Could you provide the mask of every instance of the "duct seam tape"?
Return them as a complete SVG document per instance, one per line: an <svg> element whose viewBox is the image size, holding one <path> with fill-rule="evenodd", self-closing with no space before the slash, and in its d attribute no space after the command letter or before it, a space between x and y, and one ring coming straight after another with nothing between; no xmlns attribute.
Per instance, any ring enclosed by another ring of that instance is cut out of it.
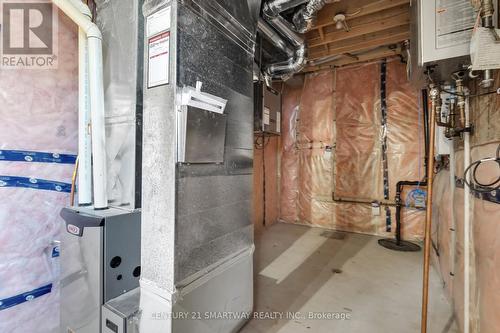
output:
<svg viewBox="0 0 500 333"><path fill-rule="evenodd" d="M32 162L49 163L71 164L75 164L76 160L76 155L70 154L64 154L45 152L30 151L16 150L0 150L0 161Z"/></svg>

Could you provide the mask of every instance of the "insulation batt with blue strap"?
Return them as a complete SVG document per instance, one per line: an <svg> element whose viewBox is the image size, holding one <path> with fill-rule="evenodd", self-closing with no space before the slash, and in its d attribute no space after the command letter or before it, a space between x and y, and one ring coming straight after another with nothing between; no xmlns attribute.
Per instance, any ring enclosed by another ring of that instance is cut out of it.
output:
<svg viewBox="0 0 500 333"><path fill-rule="evenodd" d="M0 150L0 161L17 162L42 163L75 164L77 156L70 154L65 154L17 150ZM26 188L38 190L42 190L71 193L71 184L62 182L35 178L12 176L0 176L0 187L9 187ZM54 284L50 283L27 292L6 298L0 300L0 311L13 307L51 293ZM50 254L51 258L58 258L60 255L59 245L52 247Z"/></svg>
<svg viewBox="0 0 500 333"><path fill-rule="evenodd" d="M43 190L60 192L71 193L71 183L66 183L48 180L33 178L24 177L8 176L0 176L0 187L10 187L27 188L39 190Z"/></svg>
<svg viewBox="0 0 500 333"><path fill-rule="evenodd" d="M0 161L30 162L47 163L74 164L75 164L77 156L72 154L64 154L45 152L28 151L18 150L0 150Z"/></svg>
<svg viewBox="0 0 500 333"><path fill-rule="evenodd" d="M49 293L52 291L52 283L46 285L36 289L14 296L0 300L0 311L5 309L10 308L23 303L34 300L36 298L40 297Z"/></svg>
<svg viewBox="0 0 500 333"><path fill-rule="evenodd" d="M41 163L75 164L77 156L70 154L63 154L46 152L42 152L18 150L0 150L0 161L26 162ZM71 193L71 184L62 182L34 178L11 176L0 176L0 187L10 187L29 188L34 189Z"/></svg>
<svg viewBox="0 0 500 333"><path fill-rule="evenodd" d="M52 292L53 284L49 282L48 284L30 291L21 294L6 298L0 300L0 311L10 308L35 299L48 294ZM51 258L55 259L60 257L60 245L54 245L50 250L50 254Z"/></svg>

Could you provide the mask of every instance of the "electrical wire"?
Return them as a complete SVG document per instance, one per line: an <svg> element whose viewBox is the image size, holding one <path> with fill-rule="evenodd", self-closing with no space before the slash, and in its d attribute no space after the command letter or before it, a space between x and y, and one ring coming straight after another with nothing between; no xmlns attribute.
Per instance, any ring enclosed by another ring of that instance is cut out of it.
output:
<svg viewBox="0 0 500 333"><path fill-rule="evenodd" d="M476 161L472 163L465 169L464 176L464 183L473 191L477 193L488 193L494 191L500 190L500 176L497 177L496 180L490 183L483 183L479 181L477 175L477 171L480 165L484 163L491 162L496 162L500 169L500 143L496 151L496 156L483 159ZM472 180L470 183L467 176L472 169Z"/></svg>

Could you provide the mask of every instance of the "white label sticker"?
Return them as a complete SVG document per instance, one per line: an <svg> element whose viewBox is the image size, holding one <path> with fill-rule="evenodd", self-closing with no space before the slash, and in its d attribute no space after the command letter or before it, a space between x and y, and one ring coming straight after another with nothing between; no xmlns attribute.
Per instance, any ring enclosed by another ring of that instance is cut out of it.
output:
<svg viewBox="0 0 500 333"><path fill-rule="evenodd" d="M169 6L147 17L147 36L150 37L162 31L170 29L171 25L171 7Z"/></svg>
<svg viewBox="0 0 500 333"><path fill-rule="evenodd" d="M148 88L150 88L169 83L170 49L169 51L170 43L170 32L165 32L149 39L148 46Z"/></svg>
<svg viewBox="0 0 500 333"><path fill-rule="evenodd" d="M278 112L276 114L276 132L279 133L281 132L281 114L282 113Z"/></svg>
<svg viewBox="0 0 500 333"><path fill-rule="evenodd" d="M264 107L263 120L264 125L269 125L270 123L270 109L266 107Z"/></svg>

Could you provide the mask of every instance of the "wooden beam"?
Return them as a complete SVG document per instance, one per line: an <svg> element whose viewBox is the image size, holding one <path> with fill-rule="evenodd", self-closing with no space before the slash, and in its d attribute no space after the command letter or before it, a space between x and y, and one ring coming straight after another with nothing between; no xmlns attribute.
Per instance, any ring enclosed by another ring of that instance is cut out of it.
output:
<svg viewBox="0 0 500 333"><path fill-rule="evenodd" d="M330 69L333 67L339 67L352 64L372 61L384 58L395 56L401 53L401 48L393 49L393 50L386 47L381 47L381 48L369 51L365 53L357 55L357 60L347 56L324 64L313 66L308 66L302 71L306 73L318 71L326 69Z"/></svg>
<svg viewBox="0 0 500 333"><path fill-rule="evenodd" d="M323 41L325 37L323 28L321 26L319 29L318 27L319 37L320 35L320 40L322 40Z"/></svg>
<svg viewBox="0 0 500 333"><path fill-rule="evenodd" d="M326 35L320 40L308 41L308 45L312 48L320 45L332 43L356 37L362 36L367 34L381 31L402 26L408 26L410 22L409 12L407 12L388 18L373 22L351 27L350 32L342 31L336 31L332 33Z"/></svg>
<svg viewBox="0 0 500 333"><path fill-rule="evenodd" d="M330 44L330 49L327 53L322 46L318 48L310 50L308 59L312 60L321 58L332 55L348 53L353 53L378 47L398 43L410 38L409 26L403 26L395 28L368 34L358 37L338 42L334 44Z"/></svg>
<svg viewBox="0 0 500 333"><path fill-rule="evenodd" d="M337 13L342 12L348 14L360 12L351 18L353 18L368 15L388 9L403 5L409 5L410 0L380 0L376 1L370 0L350 0L348 1L343 1L325 6L318 14L318 18L314 27L317 28L327 26L333 24L333 18Z"/></svg>

